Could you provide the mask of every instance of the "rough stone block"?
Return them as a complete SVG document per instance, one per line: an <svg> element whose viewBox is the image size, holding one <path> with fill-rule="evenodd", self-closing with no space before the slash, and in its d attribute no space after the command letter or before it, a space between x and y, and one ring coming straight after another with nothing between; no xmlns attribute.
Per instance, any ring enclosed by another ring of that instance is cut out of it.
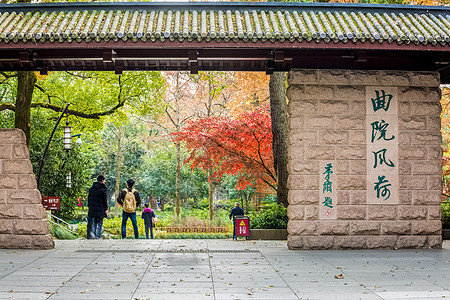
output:
<svg viewBox="0 0 450 300"><path fill-rule="evenodd" d="M308 99L316 99L320 100L329 99L333 99L334 95L334 89L332 86L326 85L306 85L305 88L305 98ZM320 108L320 103L319 106L319 111L321 111Z"/></svg>
<svg viewBox="0 0 450 300"><path fill-rule="evenodd" d="M287 245L290 250L304 249L303 237L301 236L297 236L289 235L287 241Z"/></svg>
<svg viewBox="0 0 450 300"><path fill-rule="evenodd" d="M6 190L1 190L0 188L0 204L6 204L7 190L5 189Z"/></svg>
<svg viewBox="0 0 450 300"><path fill-rule="evenodd" d="M368 205L367 209L368 219L371 220L396 220L397 218L397 207L388 205Z"/></svg>
<svg viewBox="0 0 450 300"><path fill-rule="evenodd" d="M442 96L442 93L440 87L430 87L429 89L428 87L428 92L427 97L423 100L426 102L439 102Z"/></svg>
<svg viewBox="0 0 450 300"><path fill-rule="evenodd" d="M317 230L319 235L349 235L350 229L350 223L349 221L337 220L321 220Z"/></svg>
<svg viewBox="0 0 450 300"><path fill-rule="evenodd" d="M442 235L430 235L432 236L428 236L428 246L431 248L437 249L441 249L442 247Z"/></svg>
<svg viewBox="0 0 450 300"><path fill-rule="evenodd" d="M37 187L36 179L34 175L32 174L26 174L22 175L19 175L18 178L18 188L23 189L36 189Z"/></svg>
<svg viewBox="0 0 450 300"><path fill-rule="evenodd" d="M349 133L349 144L352 145L361 145L366 143L366 135L365 131L357 130L351 130Z"/></svg>
<svg viewBox="0 0 450 300"><path fill-rule="evenodd" d="M30 204L38 204L42 203L42 200L40 192L36 189L23 189L19 190L9 190L7 200L7 204L17 204L21 203Z"/></svg>
<svg viewBox="0 0 450 300"><path fill-rule="evenodd" d="M431 220L441 220L442 210L442 209L441 205L430 205L425 207L428 209L428 218Z"/></svg>
<svg viewBox="0 0 450 300"><path fill-rule="evenodd" d="M412 223L412 234L415 235L432 235L441 234L442 230L442 224L440 220L413 220Z"/></svg>
<svg viewBox="0 0 450 300"><path fill-rule="evenodd" d="M17 186L17 175L9 174L3 174L1 175L0 176L0 189L15 189Z"/></svg>
<svg viewBox="0 0 450 300"><path fill-rule="evenodd" d="M316 205L309 205L305 206L305 219L308 220L315 220L319 219L319 207Z"/></svg>
<svg viewBox="0 0 450 300"><path fill-rule="evenodd" d="M367 248L366 243L368 237L364 236L336 236L334 242L334 248L339 249L363 249Z"/></svg>
<svg viewBox="0 0 450 300"><path fill-rule="evenodd" d="M32 171L33 172L31 163L29 159L24 159L6 160L6 159L1 162L3 163L2 172L4 174L32 174Z"/></svg>
<svg viewBox="0 0 450 300"><path fill-rule="evenodd" d="M359 220L357 221L351 221L351 235L376 235L380 234L381 227L380 222L375 221Z"/></svg>
<svg viewBox="0 0 450 300"><path fill-rule="evenodd" d="M292 70L288 73L288 77L287 77L289 85L306 84L315 84L318 82L319 72L318 70L313 70L304 69L300 70Z"/></svg>
<svg viewBox="0 0 450 300"><path fill-rule="evenodd" d="M305 143L309 145L313 144L311 145L317 144L318 139L317 137L318 135L316 131L301 131L303 132L296 133L292 133L290 139L290 143L294 143L298 144Z"/></svg>
<svg viewBox="0 0 450 300"><path fill-rule="evenodd" d="M0 147L0 159L11 159L12 157L12 148L11 144L1 144Z"/></svg>
<svg viewBox="0 0 450 300"><path fill-rule="evenodd" d="M414 205L427 205L440 204L441 200L441 193L440 191L436 191L432 190L434 191L413 191L412 198Z"/></svg>
<svg viewBox="0 0 450 300"><path fill-rule="evenodd" d="M289 192L288 198L289 200L289 204L298 205L310 205L319 204L319 191L308 191L296 190L292 190L290 191Z"/></svg>
<svg viewBox="0 0 450 300"><path fill-rule="evenodd" d="M412 191L406 190L400 190L399 193L399 204L404 205L411 205L412 203Z"/></svg>
<svg viewBox="0 0 450 300"><path fill-rule="evenodd" d="M351 204L354 205L364 205L367 203L366 200L366 191L364 190L360 190L362 191L355 190L357 191L351 191Z"/></svg>
<svg viewBox="0 0 450 300"><path fill-rule="evenodd" d="M349 175L349 171L350 165L349 161L345 160L340 160L336 161L336 167L335 171L337 175Z"/></svg>
<svg viewBox="0 0 450 300"><path fill-rule="evenodd" d="M303 220L304 218L304 205L289 205L287 209L287 213L289 220Z"/></svg>
<svg viewBox="0 0 450 300"><path fill-rule="evenodd" d="M398 144L401 145L411 145L411 142L412 140L410 132L406 131L400 131L398 135Z"/></svg>
<svg viewBox="0 0 450 300"><path fill-rule="evenodd" d="M413 175L431 175L440 174L442 171L441 161L435 161L437 160L431 161L427 161L423 160L421 161L415 161L411 162L412 171Z"/></svg>
<svg viewBox="0 0 450 300"><path fill-rule="evenodd" d="M305 189L305 176L303 175L289 175L288 181L287 185L289 190L301 190Z"/></svg>
<svg viewBox="0 0 450 300"><path fill-rule="evenodd" d="M330 129L334 128L334 120L333 115L312 115L310 116L305 116L304 119L304 124L305 128L311 128L309 129L317 128L321 128Z"/></svg>
<svg viewBox="0 0 450 300"><path fill-rule="evenodd" d="M404 145L400 145L398 149L399 149L399 159L402 160L426 160L427 158L427 147L424 145L410 146Z"/></svg>
<svg viewBox="0 0 450 300"><path fill-rule="evenodd" d="M439 145L441 141L442 137L440 132L436 132L422 131L420 132L416 132L412 134L412 141L411 141L413 145Z"/></svg>
<svg viewBox="0 0 450 300"><path fill-rule="evenodd" d="M22 144L18 144L20 145L13 145L12 148L12 158L15 159L29 159L29 151L27 146Z"/></svg>
<svg viewBox="0 0 450 300"><path fill-rule="evenodd" d="M417 248L417 249L421 248L425 248L427 244L427 236L399 236L397 240L397 245L398 249L411 248Z"/></svg>
<svg viewBox="0 0 450 300"><path fill-rule="evenodd" d="M305 146L303 145L294 144L288 146L288 157L291 159L303 159L305 156ZM288 164L291 164L289 161Z"/></svg>
<svg viewBox="0 0 450 300"><path fill-rule="evenodd" d="M399 174L406 175L411 175L412 173L411 166L411 162L406 160L399 160Z"/></svg>
<svg viewBox="0 0 450 300"><path fill-rule="evenodd" d="M442 159L442 149L440 145L436 145L434 146L428 145L427 150L428 150L427 155L427 159L430 160Z"/></svg>
<svg viewBox="0 0 450 300"><path fill-rule="evenodd" d="M30 249L31 247L31 235L20 235L4 234L0 234L0 244L2 248L11 249Z"/></svg>
<svg viewBox="0 0 450 300"><path fill-rule="evenodd" d="M408 189L423 190L427 190L428 184L428 177L426 176L414 175L416 176L404 175L399 175L399 188L402 189Z"/></svg>
<svg viewBox="0 0 450 300"><path fill-rule="evenodd" d="M428 116L426 117L427 125L426 129L429 131L435 132L440 130L441 128L441 120L440 115L436 116Z"/></svg>
<svg viewBox="0 0 450 300"><path fill-rule="evenodd" d="M342 175L337 177L337 189L342 190L361 190L366 189L366 180L365 176L357 175Z"/></svg>
<svg viewBox="0 0 450 300"><path fill-rule="evenodd" d="M291 131L292 132L296 132L299 128L300 130L304 128L304 121L303 117L292 116L293 114L293 112L291 112L291 116L288 120L289 128Z"/></svg>
<svg viewBox="0 0 450 300"><path fill-rule="evenodd" d="M350 191L344 191L341 190L337 191L337 205L347 205L351 204L350 197Z"/></svg>
<svg viewBox="0 0 450 300"><path fill-rule="evenodd" d="M398 104L398 114L401 116L410 116L410 107L412 105L408 102L403 101L399 101Z"/></svg>
<svg viewBox="0 0 450 300"><path fill-rule="evenodd" d="M441 110L441 106L439 102L414 102L413 100L411 107L411 115L414 116L436 116L440 115ZM425 126L421 128L425 128Z"/></svg>
<svg viewBox="0 0 450 300"><path fill-rule="evenodd" d="M403 87L399 88L399 101L404 102L427 101L426 99L429 97L429 92L428 88L424 87Z"/></svg>
<svg viewBox="0 0 450 300"><path fill-rule="evenodd" d="M45 219L43 220L15 220L14 223L14 234L24 235L31 234L31 235L48 234L49 232L49 227L48 223Z"/></svg>
<svg viewBox="0 0 450 300"><path fill-rule="evenodd" d="M379 85L380 83L380 79L379 72L377 71L367 71L353 70L349 70L348 77L351 83L351 84L356 85Z"/></svg>
<svg viewBox="0 0 450 300"><path fill-rule="evenodd" d="M26 141L25 136L23 131L19 129L0 129L0 141L2 141L2 144L25 144Z"/></svg>
<svg viewBox="0 0 450 300"><path fill-rule="evenodd" d="M319 172L319 161L309 160L294 160L291 162L292 168L292 169L296 174L307 175L317 175Z"/></svg>
<svg viewBox="0 0 450 300"><path fill-rule="evenodd" d="M319 144L330 144L334 145L337 144L348 144L349 142L349 132L347 131L339 131L325 130L321 130L319 133Z"/></svg>
<svg viewBox="0 0 450 300"><path fill-rule="evenodd" d="M347 72L344 70L337 69L333 69L331 70L319 70L318 75L318 83L326 85L345 85L350 84L350 83Z"/></svg>
<svg viewBox="0 0 450 300"><path fill-rule="evenodd" d="M366 150L364 146L360 146L356 145L357 146L336 146L336 157L340 159L354 160L355 159L366 159Z"/></svg>
<svg viewBox="0 0 450 300"><path fill-rule="evenodd" d="M13 220L11 219L0 219L0 234L10 234L14 233L12 232L13 224Z"/></svg>
<svg viewBox="0 0 450 300"><path fill-rule="evenodd" d="M411 72L410 75L410 85L413 86L431 86L435 87L440 85L440 76L438 72Z"/></svg>
<svg viewBox="0 0 450 300"><path fill-rule="evenodd" d="M35 204L33 205L24 205L23 210L23 219L30 219L41 220L46 218L44 217L46 217L44 208L42 204Z"/></svg>
<svg viewBox="0 0 450 300"><path fill-rule="evenodd" d="M349 108L349 115L354 116L365 116L366 110L366 105L365 101L350 101Z"/></svg>
<svg viewBox="0 0 450 300"><path fill-rule="evenodd" d="M353 175L366 175L367 163L365 160L353 160L351 161L350 162L350 174Z"/></svg>
<svg viewBox="0 0 450 300"><path fill-rule="evenodd" d="M305 99L305 87L301 85L292 85L290 86L289 86L286 92L287 97L291 100L289 101L295 101L303 99Z"/></svg>
<svg viewBox="0 0 450 300"><path fill-rule="evenodd" d="M337 86L335 90L335 94L334 99L339 100L360 100L365 99L365 87L357 86Z"/></svg>
<svg viewBox="0 0 450 300"><path fill-rule="evenodd" d="M306 159L315 160L335 160L335 147L333 146L305 146L305 155Z"/></svg>
<svg viewBox="0 0 450 300"><path fill-rule="evenodd" d="M1 204L0 207L0 219L7 219L11 218L18 219L22 219L23 217L23 205L19 204L10 205L6 204Z"/></svg>
<svg viewBox="0 0 450 300"><path fill-rule="evenodd" d="M395 221L383 221L381 224L381 228L382 234L389 235L401 235L410 234L411 232L411 221L403 220L397 220Z"/></svg>
<svg viewBox="0 0 450 300"><path fill-rule="evenodd" d="M397 240L397 236L370 236L367 240L367 248L370 249L394 249L396 246Z"/></svg>
<svg viewBox="0 0 450 300"><path fill-rule="evenodd" d="M381 71L380 76L381 80L380 85L389 86L409 86L409 75L407 72L403 72L399 71L395 70L397 71Z"/></svg>
<svg viewBox="0 0 450 300"><path fill-rule="evenodd" d="M337 218L341 220L361 220L365 219L366 213L366 206L346 205L339 205L337 208Z"/></svg>
<svg viewBox="0 0 450 300"><path fill-rule="evenodd" d="M416 206L408 205L399 205L398 210L398 216L399 220L413 220L426 219L427 217L427 206L420 206L414 205Z"/></svg>
<svg viewBox="0 0 450 300"><path fill-rule="evenodd" d="M334 238L336 237L330 236L319 236L321 237L315 236L307 236L309 237L304 237L303 242L304 240L304 249L319 250L331 249L334 245Z"/></svg>
<svg viewBox="0 0 450 300"><path fill-rule="evenodd" d="M43 249L41 250L53 249L55 245L54 241L51 235L50 234L47 234L43 235L35 235L31 237L31 245L32 249Z"/></svg>
<svg viewBox="0 0 450 300"><path fill-rule="evenodd" d="M349 113L349 101L337 100L321 100L323 101L319 101L319 112L323 114L339 115L340 114L348 115ZM321 98L324 99L333 99L330 97L328 98Z"/></svg>
<svg viewBox="0 0 450 300"><path fill-rule="evenodd" d="M287 228L289 236L290 235L317 235L318 221L293 220L289 220Z"/></svg>
<svg viewBox="0 0 450 300"><path fill-rule="evenodd" d="M318 110L319 104L318 100L312 99L304 99L298 98L294 103L290 104L290 115L295 118L300 116L317 114ZM301 97L301 93L296 96ZM287 97L290 99L292 98Z"/></svg>
<svg viewBox="0 0 450 300"><path fill-rule="evenodd" d="M305 189L308 190L318 190L319 188L319 175L306 175L305 178Z"/></svg>

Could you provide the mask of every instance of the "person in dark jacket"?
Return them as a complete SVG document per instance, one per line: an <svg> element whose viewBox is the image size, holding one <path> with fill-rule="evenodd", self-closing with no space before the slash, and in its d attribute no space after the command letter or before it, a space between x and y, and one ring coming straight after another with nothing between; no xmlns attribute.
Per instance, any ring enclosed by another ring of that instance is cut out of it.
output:
<svg viewBox="0 0 450 300"><path fill-rule="evenodd" d="M229 217L229 218L233 220L233 239L236 239L236 226L234 218L236 216L240 216L244 215L244 213L243 209L239 206L239 202L237 202L236 201L235 206L231 211Z"/></svg>
<svg viewBox="0 0 450 300"><path fill-rule="evenodd" d="M153 221L152 223L153 218L156 218L156 216L153 210L150 208L148 203L145 203L145 208L143 211L141 216L144 221L145 229L146 239L149 239L149 229L151 234L151 239L153 239L154 238L153 233Z"/></svg>
<svg viewBox="0 0 450 300"><path fill-rule="evenodd" d="M126 237L126 226L128 218L130 218L133 226L135 238L138 239L139 237L139 233L137 224L136 213L136 207L139 207L141 203L141 199L138 191L134 190L133 187L136 182L132 179L128 179L126 185L127 183L127 189L122 190L119 194L117 202L124 207L122 218L122 238L125 239ZM126 199L127 192L132 192L135 201L134 206L133 212L126 212L125 209L124 202Z"/></svg>
<svg viewBox="0 0 450 300"><path fill-rule="evenodd" d="M105 183L105 178L102 174L97 177L97 182L94 182L92 186L89 190L88 199L88 214L87 237L89 239L101 239L103 220L107 215L108 213L107 194L107 189Z"/></svg>

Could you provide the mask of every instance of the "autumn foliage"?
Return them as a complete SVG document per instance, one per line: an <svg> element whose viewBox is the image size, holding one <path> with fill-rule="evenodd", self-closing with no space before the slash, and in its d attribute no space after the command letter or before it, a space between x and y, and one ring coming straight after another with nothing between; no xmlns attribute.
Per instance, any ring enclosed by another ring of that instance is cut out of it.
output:
<svg viewBox="0 0 450 300"><path fill-rule="evenodd" d="M264 193L271 189L276 191L276 179L273 167L272 138L270 114L267 107L240 114L236 118L226 117L211 117L192 121L181 131L173 134L174 141L184 142L190 155L184 162L190 164L192 168L201 168L206 171L212 169L213 171L210 180L220 179L225 174L239 175L236 189L244 189L250 185L254 187L259 191Z"/></svg>
<svg viewBox="0 0 450 300"><path fill-rule="evenodd" d="M443 194L450 196L450 88L443 88L442 92L441 105L442 108L441 113L441 128L442 140L443 156L442 160L443 178ZM443 199L447 199L446 195Z"/></svg>

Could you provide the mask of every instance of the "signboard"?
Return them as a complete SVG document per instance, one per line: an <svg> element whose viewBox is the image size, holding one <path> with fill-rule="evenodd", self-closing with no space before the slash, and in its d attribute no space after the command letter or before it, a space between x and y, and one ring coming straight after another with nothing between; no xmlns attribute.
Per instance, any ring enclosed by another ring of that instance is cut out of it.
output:
<svg viewBox="0 0 450 300"><path fill-rule="evenodd" d="M319 204L319 219L336 219L336 181L336 176L335 171L336 161L320 161L320 185Z"/></svg>
<svg viewBox="0 0 450 300"><path fill-rule="evenodd" d="M42 203L45 209L48 210L60 210L61 197L51 196L42 196Z"/></svg>
<svg viewBox="0 0 450 300"><path fill-rule="evenodd" d="M366 126L367 158L367 176L366 180L367 188L367 204L398 204L399 200L398 165L399 165L398 154L398 93L397 88L389 87L367 87L366 92Z"/></svg>
<svg viewBox="0 0 450 300"><path fill-rule="evenodd" d="M247 218L236 218L235 223L236 221L236 236L249 236L249 219Z"/></svg>

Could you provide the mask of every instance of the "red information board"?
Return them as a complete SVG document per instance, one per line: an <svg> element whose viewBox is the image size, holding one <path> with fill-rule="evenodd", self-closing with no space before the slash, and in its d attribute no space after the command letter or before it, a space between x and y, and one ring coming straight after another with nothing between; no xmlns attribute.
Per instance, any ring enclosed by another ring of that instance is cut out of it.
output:
<svg viewBox="0 0 450 300"><path fill-rule="evenodd" d="M42 200L43 205L46 210L60 210L60 204L61 200L60 197L52 196L43 196L43 202Z"/></svg>
<svg viewBox="0 0 450 300"><path fill-rule="evenodd" d="M249 218L242 218L236 217L236 221L235 219L236 225L236 236L249 236Z"/></svg>

